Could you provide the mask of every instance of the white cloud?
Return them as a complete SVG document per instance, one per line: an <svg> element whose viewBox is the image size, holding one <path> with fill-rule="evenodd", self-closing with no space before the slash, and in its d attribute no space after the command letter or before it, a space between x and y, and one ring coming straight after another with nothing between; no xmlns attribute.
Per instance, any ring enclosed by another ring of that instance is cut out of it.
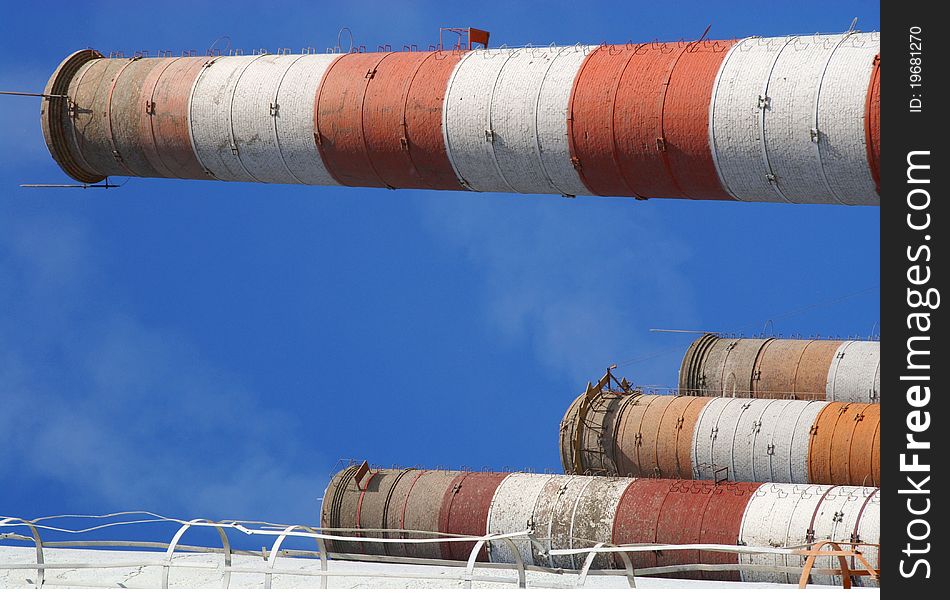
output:
<svg viewBox="0 0 950 600"><path fill-rule="evenodd" d="M322 456L305 456L304 434L292 416L264 403L240 385L240 378L211 364L184 334L146 326L134 316L113 308L111 294L121 293L106 283L96 267L102 260L82 223L52 217L10 218L0 223L0 401L8 425L0 439L0 479L14 471L37 482L37 494L46 479L75 490L75 501L108 509L141 508L174 512L184 516L266 518L284 521L316 522L328 466Z"/></svg>
<svg viewBox="0 0 950 600"><path fill-rule="evenodd" d="M680 265L688 258L687 247L673 236L650 208L632 201L597 199L513 198L497 195L452 194L424 203L423 214L431 232L450 248L462 251L483 277L484 318L509 344L528 344L541 364L578 383L598 377L611 362L661 351L670 342L647 334L648 327L690 321L693 313L693 288L681 273ZM665 365L652 361L624 371L643 384L676 383L656 380L669 374Z"/></svg>

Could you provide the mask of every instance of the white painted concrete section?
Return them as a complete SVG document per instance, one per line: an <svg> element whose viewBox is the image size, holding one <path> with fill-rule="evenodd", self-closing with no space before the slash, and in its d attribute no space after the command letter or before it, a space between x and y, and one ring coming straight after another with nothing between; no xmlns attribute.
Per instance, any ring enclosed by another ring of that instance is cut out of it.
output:
<svg viewBox="0 0 950 600"><path fill-rule="evenodd" d="M694 433L693 471L699 479L723 478L726 474L716 470L727 467L729 479L736 481L778 481L804 484L808 482L808 454L811 426L827 402L813 401L735 398L716 398L709 402L700 414Z"/></svg>
<svg viewBox="0 0 950 600"><path fill-rule="evenodd" d="M277 96L279 110L276 122L278 143L283 161L295 178L303 183L311 185L339 185L329 173L320 156L314 137L314 111L317 92L323 76L330 64L341 55L335 54L314 54L302 56L289 67L280 84Z"/></svg>
<svg viewBox="0 0 950 600"><path fill-rule="evenodd" d="M247 171L240 161L232 127L232 105L235 89L245 69L261 56L228 56L218 58L203 69L197 78L190 102L189 116L193 145L200 164L218 179L229 181L257 181Z"/></svg>
<svg viewBox="0 0 950 600"><path fill-rule="evenodd" d="M868 163L865 128L866 96L873 68L873 57L880 52L880 33L855 33L840 44L829 61L823 80L818 109L820 135L819 144L824 172L831 190L840 203L878 205L880 201Z"/></svg>
<svg viewBox="0 0 950 600"><path fill-rule="evenodd" d="M834 48L842 38L838 36L801 36L794 39L778 57L768 85L769 109L765 111L765 142L772 171L776 178L775 184L790 203L835 203L836 200L823 177L818 145L819 135L816 112L822 74Z"/></svg>
<svg viewBox="0 0 950 600"><path fill-rule="evenodd" d="M613 539L613 528L618 505L622 495L632 481L630 478L596 478L584 490L576 503L571 528L570 549L590 548L601 542L610 543ZM571 555L573 568L580 569L587 557L586 555ZM593 568L606 568L608 556L598 556L593 563Z"/></svg>
<svg viewBox="0 0 950 600"><path fill-rule="evenodd" d="M763 157L762 113L766 102L770 74L778 56L790 42L790 38L749 38L739 42L730 49L721 66L713 92L710 123L711 143L714 160L724 188L736 199L746 201L786 202L768 180L769 171Z"/></svg>
<svg viewBox="0 0 950 600"><path fill-rule="evenodd" d="M747 506L740 531L740 541L751 546L795 546L807 543L810 527L816 540L850 541L858 511L874 488L842 486L779 484L765 484L755 493ZM879 543L879 505L873 497L865 511L868 524L858 528L863 542ZM799 567L804 564L804 557L791 555L740 555L741 564L773 564ZM795 583L797 576L758 572L743 572L743 581L762 581L784 583ZM840 578L827 575L814 574L811 581L820 585L840 585ZM816 563L816 568L833 568L829 558L820 558ZM874 585L868 578L861 578L860 584ZM872 565L877 561L874 554Z"/></svg>
<svg viewBox="0 0 950 600"><path fill-rule="evenodd" d="M797 419L790 444L791 450L789 456L790 471L792 475L791 483L803 483L808 482L809 468L808 464L810 443L813 435L813 427L821 411L827 406L827 402L820 401L805 402ZM799 405L804 402L799 400Z"/></svg>
<svg viewBox="0 0 950 600"><path fill-rule="evenodd" d="M570 96L576 76L585 57L594 50L595 46L574 45L560 49L550 65L542 83L538 98L537 121L538 138L544 170L553 185L560 193L574 196L593 195L582 182L572 163L568 140L567 121L567 114Z"/></svg>
<svg viewBox="0 0 950 600"><path fill-rule="evenodd" d="M406 564L394 564L348 561L329 561L329 572L341 574L328 579L328 587L332 589L393 589L460 588L459 580L403 579L368 577L358 573L367 571L391 574L412 573L457 575L460 581L465 568ZM47 586L53 588L110 588L153 589L161 586L161 566L70 570L48 570L46 576ZM220 588L222 572L208 569L187 569L185 563L206 566L221 564L221 557L205 555L177 556L170 572L170 588ZM162 555L156 552L54 549L46 549L48 563L99 563L147 560L160 562ZM636 581L638 589L719 588L736 588L751 589L777 586L763 584L638 577ZM577 575L572 573L559 574L527 572L528 588L570 589L575 586ZM0 570L0 589L32 588L36 577L35 570ZM313 589L319 587L319 577L287 574L274 574L273 589ZM35 552L29 548L0 547L0 563L14 562L29 563L35 561ZM320 569L316 560L300 558L281 558L276 565L278 569L312 573ZM628 585L625 576L591 576L587 578L585 588L627 589ZM262 589L263 575L233 573L230 588L243 589ZM259 569L265 564L260 556L235 556L234 566ZM478 568L474 574L515 578L515 571ZM516 583L485 583L475 581L473 588L514 588Z"/></svg>
<svg viewBox="0 0 950 600"><path fill-rule="evenodd" d="M276 120L280 109L277 99L278 88L287 70L300 55L263 55L246 67L235 88L232 106L232 121L235 143L238 149L238 157L246 170L257 180L270 183L300 183L283 163L277 137Z"/></svg>
<svg viewBox="0 0 950 600"><path fill-rule="evenodd" d="M575 76L590 46L478 50L468 53L457 65L448 83L443 118L448 155L459 178L475 191L486 191L578 195L589 195L571 162L567 134L567 108Z"/></svg>
<svg viewBox="0 0 950 600"><path fill-rule="evenodd" d="M834 35L747 39L733 46L721 66L714 89L711 109L710 134L715 162L723 185L737 199L747 201L845 204L879 204L867 159L864 118L866 94L874 55L879 52L879 36L875 34Z"/></svg>
<svg viewBox="0 0 950 600"><path fill-rule="evenodd" d="M491 191L512 192L516 191L504 180L498 168L491 141L491 102L501 70L511 56L512 51L496 50L476 50L468 53L458 62L448 82L443 113L443 126L448 156L456 173L465 186L474 191Z"/></svg>
<svg viewBox="0 0 950 600"><path fill-rule="evenodd" d="M718 446L727 445L731 454L731 436L723 430L723 437L725 441L719 441L719 428L723 414L727 410L733 398L719 397L711 400L703 408L698 418L693 434L693 474L698 479L716 479L716 468L724 466L728 467L731 462L731 457L727 458L727 463L717 463L717 457L721 462L722 456L718 457L714 449Z"/></svg>
<svg viewBox="0 0 950 600"><path fill-rule="evenodd" d="M525 530L529 525L534 526L534 514L539 494L547 482L555 475L512 473L503 480L495 492L489 512L488 521L488 533L506 533ZM489 547L490 562L515 563L515 558L508 543L492 543ZM530 540L513 540L527 564L534 564Z"/></svg>
<svg viewBox="0 0 950 600"><path fill-rule="evenodd" d="M834 401L845 402L876 403L880 401L880 343L869 341L845 341L838 349L829 369L826 391L826 396Z"/></svg>

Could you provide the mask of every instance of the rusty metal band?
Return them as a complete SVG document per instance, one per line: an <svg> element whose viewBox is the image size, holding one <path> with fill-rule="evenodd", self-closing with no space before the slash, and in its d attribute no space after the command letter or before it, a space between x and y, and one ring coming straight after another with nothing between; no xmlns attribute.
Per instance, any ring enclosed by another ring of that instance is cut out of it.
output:
<svg viewBox="0 0 950 600"><path fill-rule="evenodd" d="M654 454L654 464L657 471L661 470L660 463L659 449L660 441L660 431L666 415L672 405L675 404L679 396L673 396L671 401L667 402L658 420L655 435L653 446ZM678 448L675 444L674 451L678 459ZM678 442L678 434L676 440Z"/></svg>
<svg viewBox="0 0 950 600"><path fill-rule="evenodd" d="M284 70L275 88L274 95L273 105L277 107L277 111L273 111L273 116L274 134L277 148L277 152L286 172L297 182L301 184L305 184L290 168L287 164L280 141L280 136L278 124L280 91L287 74L293 67L298 62L305 57L311 55L302 54L292 61ZM383 547L388 549L388 545L384 544Z"/></svg>
<svg viewBox="0 0 950 600"><path fill-rule="evenodd" d="M575 142L574 121L574 109L577 89L581 81L585 69L596 53L607 47L606 44L602 44L586 55L576 73L569 98L567 114L567 132L568 148L572 165L577 172L586 188L593 192L593 189L584 173L582 164L578 155Z"/></svg>
<svg viewBox="0 0 950 600"><path fill-rule="evenodd" d="M720 365L720 373L719 380L720 390L713 390L715 396L726 396L726 391L725 386L727 381L726 376L726 369L729 362L729 356L734 349L738 346L740 340L734 339L727 342L726 349Z"/></svg>
<svg viewBox="0 0 950 600"><path fill-rule="evenodd" d="M814 525L819 511L825 499L831 491L840 486L838 485L831 485L822 495L819 499L818 503L815 505L808 529L806 532L806 543L813 543L815 539Z"/></svg>
<svg viewBox="0 0 950 600"><path fill-rule="evenodd" d="M640 396L640 398L644 398L649 397L649 400L645 406L637 421L636 449L637 465L637 470L641 475L645 472L643 458L641 455L641 450L643 447L643 421L650 408L659 396L654 394L654 395L645 396Z"/></svg>
<svg viewBox="0 0 950 600"><path fill-rule="evenodd" d="M402 128L402 139L406 141L399 146L404 150L407 161L411 171L420 181L426 183L412 156L407 117L408 117L408 105L412 87L418 74L424 65L437 54L438 51L432 51L421 61L416 66L412 74L408 79L402 95L402 111L400 124Z"/></svg>
<svg viewBox="0 0 950 600"><path fill-rule="evenodd" d="M82 144L78 135L75 120L78 115L78 105L75 105L75 111L69 111L69 117L74 121L73 125L70 129L74 144L78 152L78 158L88 167L89 171L94 173L95 170L84 157L83 152ZM89 61L80 68L80 72L76 82L77 96L84 78L93 65L93 61Z"/></svg>
<svg viewBox="0 0 950 600"><path fill-rule="evenodd" d="M785 50L793 40L797 40L799 36L791 36L786 38L782 47L775 55L768 72L761 96L758 121L763 161L767 174L767 179L772 187L781 198L787 203L792 203L785 195L778 184L777 180L772 168L769 153L765 127L766 123L767 104L770 102L768 93L774 69Z"/></svg>
<svg viewBox="0 0 950 600"><path fill-rule="evenodd" d="M626 396L616 413L614 431L616 432L612 439L611 448L613 455L613 461L617 469L617 474L622 476L632 471L624 471L625 461L622 460L623 454L620 450L619 446L625 435L626 425L625 413L628 407L635 402L637 398L641 397L641 394L634 393Z"/></svg>
<svg viewBox="0 0 950 600"><path fill-rule="evenodd" d="M356 467L350 467L341 475L340 480L334 492L328 516L329 521L328 526L332 528L345 526L340 520L342 509L343 498L345 494L345 489L347 485L352 479L356 471Z"/></svg>
<svg viewBox="0 0 950 600"><path fill-rule="evenodd" d="M872 405L868 404L864 404L859 407L859 411L854 416L851 421L849 434L847 435L848 445L847 452L845 456L847 463L847 481L852 485L856 485L852 470L852 460L855 437L860 423L865 417L865 412Z"/></svg>
<svg viewBox="0 0 950 600"><path fill-rule="evenodd" d="M393 496L396 488L404 476L415 469L409 468L401 471L395 478L386 495L381 513L381 522L380 527L386 529L388 525L388 516ZM384 552L388 555L393 555L390 551L390 546L395 546L395 544L383 544Z"/></svg>
<svg viewBox="0 0 950 600"><path fill-rule="evenodd" d="M257 56L243 66L240 71L230 95L228 113L228 128L229 142L232 153L236 156L238 163L247 176L251 178L251 180L260 182L261 180L254 176L246 167L243 162L240 151L237 145L236 137L233 126L233 109L234 99L241 79L250 65L269 54L264 53Z"/></svg>
<svg viewBox="0 0 950 600"><path fill-rule="evenodd" d="M94 60L102 58L100 53L91 49L74 52L62 62L45 86L44 93L50 96L45 98L46 106L40 111L44 116L41 122L41 128L48 148L53 158L71 178L84 183L96 183L105 177L97 173L81 155L76 145L75 127L70 127L76 153L71 151L68 139L70 135L67 131L66 121L72 118L72 111L74 104L69 94L73 79L81 72L84 74Z"/></svg>
<svg viewBox="0 0 950 600"><path fill-rule="evenodd" d="M686 44L669 64L666 72L664 76L665 81L661 86L661 92L658 101L658 109L659 118L657 122L658 126L657 149L661 157L669 179L673 186L677 190L679 197L688 198L679 184L673 172L666 147L665 124L665 106L669 88L671 84L673 73L682 56L697 42L693 42L689 44Z"/></svg>
<svg viewBox="0 0 950 600"><path fill-rule="evenodd" d="M155 92L165 72L175 63L185 57L177 57L168 61L164 64L156 77L149 93L147 106L145 107L146 113L149 119L149 130L151 143L159 164L154 165L158 170L163 171L166 176L174 179L177 175L171 170L165 162L160 151L155 133L154 120L154 110Z"/></svg>
<svg viewBox="0 0 950 600"><path fill-rule="evenodd" d="M446 489L440 503L439 522L440 533L445 534L453 533L448 530L450 530L452 506L465 480L472 472L465 472L455 477L450 483L451 487ZM443 558L452 558L452 544L449 542L443 542L439 544L441 554Z"/></svg>
<svg viewBox="0 0 950 600"><path fill-rule="evenodd" d="M362 529L361 522L361 512L363 500L366 492L371 481L380 471L375 471L371 473L366 481L364 486L360 490L360 494L357 503L355 525L355 529L359 530ZM361 552L365 552L364 542L362 540L358 543L360 544ZM357 532L357 536L362 537L361 533Z"/></svg>
<svg viewBox="0 0 950 600"><path fill-rule="evenodd" d="M848 204L840 199L830 184L822 157L820 140L821 132L819 128L819 110L822 87L824 82L824 77L836 51L840 48L841 44L849 38L854 32L853 30L844 33L832 49L828 56L820 75L815 95L812 126L814 132L816 132L814 140L815 151L817 156L821 177L826 189L838 204Z"/></svg>
<svg viewBox="0 0 950 600"><path fill-rule="evenodd" d="M880 54L876 54L873 60L871 76L866 97L864 118L866 150L870 169L877 191L880 192L880 178L878 158L874 150L871 117L875 94L875 88L879 99L880 81Z"/></svg>
<svg viewBox="0 0 950 600"><path fill-rule="evenodd" d="M611 153L614 164L624 185L635 199L642 200L648 199L647 196L638 193L627 177L620 162L617 145L615 122L617 98L622 81L632 59L637 56L640 49L649 44L643 43L635 46L627 58L617 77L614 85L610 107L610 118L608 127L611 147Z"/></svg>
<svg viewBox="0 0 950 600"><path fill-rule="evenodd" d="M838 407L837 412L834 418L834 423L831 434L828 438L829 445L828 450L828 459L829 475L833 474L832 460L835 458L833 454L834 444L834 440L839 431L839 424L843 415L848 412L851 405L850 403L845 403ZM846 456L845 459L850 460L850 456Z"/></svg>
<svg viewBox="0 0 950 600"><path fill-rule="evenodd" d="M137 56L128 60L116 73L110 83L106 104L106 125L108 134L108 138L113 158L118 166L131 176L139 176L125 163L118 150L113 131L112 104L113 97L116 86L123 72L132 64L143 57Z"/></svg>
<svg viewBox="0 0 950 600"><path fill-rule="evenodd" d="M418 480L428 471L424 470L420 470L415 477L405 495L399 521L399 530L405 530L405 517L409 499L410 499L412 491ZM411 545L403 544L403 549L402 556L410 556L408 549ZM405 538L405 533L400 531L400 538Z"/></svg>
<svg viewBox="0 0 950 600"><path fill-rule="evenodd" d="M864 512L874 496L879 493L880 488L875 488L866 498L858 512L855 522L850 541L853 543L861 543L859 532L860 523ZM851 556L851 565L852 569L855 568L855 557Z"/></svg>
<svg viewBox="0 0 950 600"><path fill-rule="evenodd" d="M756 387L755 383L758 379L758 369L756 368L760 363L760 358L765 354L765 348L771 344L776 338L772 337L766 339L759 347L754 358L753 358L751 366L751 375L750 380L748 383L748 397L761 397L756 394ZM765 392L769 392L767 389Z"/></svg>
<svg viewBox="0 0 950 600"><path fill-rule="evenodd" d="M818 340L809 340L802 348L802 350L797 361L793 378L793 387L790 391L791 395L791 399L798 399L798 376L802 361L803 358L809 346Z"/></svg>
<svg viewBox="0 0 950 600"><path fill-rule="evenodd" d="M322 76L314 102L314 140L322 161L330 176L337 182L341 181L339 174L334 172L333 166L327 155L323 145L323 138L320 126L320 114L319 110L325 84L330 74L339 61L349 54L341 54L328 65Z"/></svg>
<svg viewBox="0 0 950 600"><path fill-rule="evenodd" d="M366 74L365 78L365 84L362 89L359 102L360 106L360 139L365 159L376 177L387 189L395 189L392 185L385 181L374 164L367 143L367 138L365 130L365 122L364 113L366 93L381 63L395 52L385 52L373 66L371 71Z"/></svg>
<svg viewBox="0 0 950 600"><path fill-rule="evenodd" d="M493 103L498 82L509 60L517 54L520 50L516 49L509 53L496 73L488 99L487 122L486 126L491 137L489 145L493 163L498 174L501 180L509 190L514 193L519 193L510 183L502 171L495 152L494 141L494 134L492 114L493 114Z"/></svg>

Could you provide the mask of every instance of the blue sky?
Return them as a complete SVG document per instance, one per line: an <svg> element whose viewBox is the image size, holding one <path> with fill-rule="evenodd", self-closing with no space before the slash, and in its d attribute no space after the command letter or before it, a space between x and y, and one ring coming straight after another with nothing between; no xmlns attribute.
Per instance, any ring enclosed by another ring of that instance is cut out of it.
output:
<svg viewBox="0 0 950 600"><path fill-rule="evenodd" d="M679 358L692 336L650 333L651 326L759 333L768 318L780 334L867 336L878 321L879 210L872 208L766 205L695 201L602 199L135 180L117 191L22 190L16 184L66 180L47 153L39 127L39 103L32 99L0 98L0 402L5 422L0 440L0 514L25 516L141 508L183 516L267 518L288 522L316 522L322 492L339 458L365 458L379 464L558 469L557 427L567 403L612 362L631 362L619 372L642 385L675 386ZM474 3L390 2L265 4L193 2L151 6L103 1L64 11L42 4L5 2L0 27L0 89L40 91L57 63L74 49L202 49L223 34L245 49L334 45L339 27L348 26L365 46L436 43L439 26L472 26L490 30L492 45L694 39L712 22L711 38L844 31L856 15L863 30L880 29L877 2L485 2ZM804 307L865 290L840 302L800 311Z"/></svg>

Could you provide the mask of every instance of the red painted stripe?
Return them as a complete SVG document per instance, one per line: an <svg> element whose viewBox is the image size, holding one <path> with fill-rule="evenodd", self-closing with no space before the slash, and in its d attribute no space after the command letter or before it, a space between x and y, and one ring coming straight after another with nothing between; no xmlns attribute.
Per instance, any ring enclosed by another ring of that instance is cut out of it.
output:
<svg viewBox="0 0 950 600"><path fill-rule="evenodd" d="M496 490L508 473L469 473L460 474L452 481L443 498L439 516L440 532L473 536L482 536L486 534L489 509ZM443 558L463 561L468 560L476 542L450 543L446 542L441 544ZM488 561L487 546L483 545L477 556L477 561Z"/></svg>
<svg viewBox="0 0 950 600"><path fill-rule="evenodd" d="M709 142L708 116L713 84L720 65L733 41L703 41L690 43L658 43L599 47L586 58L575 80L569 105L568 132L572 159L586 186L597 195L610 196L729 199L716 174Z"/></svg>
<svg viewBox="0 0 950 600"><path fill-rule="evenodd" d="M874 57L872 73L868 89L865 111L865 121L866 145L870 170L878 192L880 192L880 175L879 171L880 159L880 53Z"/></svg>
<svg viewBox="0 0 950 600"><path fill-rule="evenodd" d="M174 61L159 77L150 98L154 104L154 112L151 116L151 126L154 137L155 152L162 164L179 179L211 179L196 157L191 140L189 117L189 106L192 89L202 69L211 59L204 57L186 57Z"/></svg>
<svg viewBox="0 0 950 600"><path fill-rule="evenodd" d="M748 500L761 484L728 482L717 485L713 482L652 479L638 479L630 484L619 502L613 529L613 543L618 545L635 543L688 544L704 543L733 545L737 543L742 519ZM641 568L692 563L733 564L737 562L736 554L685 550L654 553L639 552L629 554L635 568ZM721 580L738 580L738 572L712 572L705 577ZM669 575L676 578L704 578L702 572L683 572Z"/></svg>
<svg viewBox="0 0 950 600"><path fill-rule="evenodd" d="M334 61L326 71L316 99L315 130L321 157L334 179L346 186L430 189L461 189L447 156L442 131L442 107L448 80L462 54L438 52L348 54Z"/></svg>

